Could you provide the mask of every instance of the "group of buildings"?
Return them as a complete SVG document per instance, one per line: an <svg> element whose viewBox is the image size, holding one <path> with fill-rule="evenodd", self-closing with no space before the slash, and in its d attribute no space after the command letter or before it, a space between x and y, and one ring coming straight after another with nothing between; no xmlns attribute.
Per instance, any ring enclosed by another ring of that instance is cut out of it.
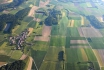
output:
<svg viewBox="0 0 104 70"><path fill-rule="evenodd" d="M16 45L16 48L14 49L21 49L23 45L24 44L28 34L29 33L28 29L24 29L26 30L22 31L22 33L16 36L11 36L9 37L9 41L10 45Z"/></svg>

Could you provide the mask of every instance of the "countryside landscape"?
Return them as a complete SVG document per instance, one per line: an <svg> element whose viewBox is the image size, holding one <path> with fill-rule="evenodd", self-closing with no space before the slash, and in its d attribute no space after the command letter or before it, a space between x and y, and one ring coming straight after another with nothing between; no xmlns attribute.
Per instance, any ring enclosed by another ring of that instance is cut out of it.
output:
<svg viewBox="0 0 104 70"><path fill-rule="evenodd" d="M104 70L104 0L0 0L0 70Z"/></svg>

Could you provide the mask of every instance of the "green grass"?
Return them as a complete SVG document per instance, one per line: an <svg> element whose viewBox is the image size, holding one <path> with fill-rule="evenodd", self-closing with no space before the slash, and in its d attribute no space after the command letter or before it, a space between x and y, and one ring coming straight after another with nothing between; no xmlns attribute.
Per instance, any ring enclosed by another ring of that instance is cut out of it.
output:
<svg viewBox="0 0 104 70"><path fill-rule="evenodd" d="M15 31L16 34L20 34L23 30L24 31L25 28L26 30L27 23L22 21L21 24L20 26L19 24L19 28Z"/></svg>
<svg viewBox="0 0 104 70"><path fill-rule="evenodd" d="M35 41L33 46L31 47L35 50L46 51L47 51L48 47L49 47L49 43L48 42L40 41Z"/></svg>
<svg viewBox="0 0 104 70"><path fill-rule="evenodd" d="M74 16L70 16L69 19L72 20L81 20L81 19L80 15L79 17L76 17L76 15Z"/></svg>
<svg viewBox="0 0 104 70"><path fill-rule="evenodd" d="M68 49L67 47L66 52L66 59L65 70L70 70L68 69L73 70L89 70L87 68L90 66L87 62L83 61L82 54L81 50L79 49L73 48L75 49ZM97 60L92 50L93 49L84 49L89 61L93 62L93 63L95 70L100 70ZM77 61L78 63L79 61L83 63L77 64Z"/></svg>
<svg viewBox="0 0 104 70"><path fill-rule="evenodd" d="M65 48L66 53L65 51L66 55L66 61L67 63L80 62L78 61L83 62L83 60L81 50L76 48L72 49L67 48L66 50Z"/></svg>
<svg viewBox="0 0 104 70"><path fill-rule="evenodd" d="M74 27L81 27L81 20L74 20Z"/></svg>
<svg viewBox="0 0 104 70"><path fill-rule="evenodd" d="M88 66L90 66L86 63L82 64L72 63L66 63L65 66L65 70L88 70Z"/></svg>
<svg viewBox="0 0 104 70"><path fill-rule="evenodd" d="M89 43L93 49L104 49L104 38L100 37L102 38L91 38L91 41Z"/></svg>
<svg viewBox="0 0 104 70"><path fill-rule="evenodd" d="M35 35L42 35L42 31L43 27L44 26L38 25L36 29L36 25L35 28L33 31Z"/></svg>
<svg viewBox="0 0 104 70"><path fill-rule="evenodd" d="M14 62L12 61L19 60L20 59L23 53L22 54L21 50L15 50L11 55L10 59L11 58L9 61Z"/></svg>
<svg viewBox="0 0 104 70"><path fill-rule="evenodd" d="M39 8L40 0L36 0L35 2L35 6L38 6Z"/></svg>
<svg viewBox="0 0 104 70"><path fill-rule="evenodd" d="M58 58L59 55L58 55L60 51L64 51L64 49L62 48L52 47L51 46L48 50L43 62L42 63L41 68L40 66L40 70L63 70L63 62L59 61ZM65 57L64 58L65 60Z"/></svg>
<svg viewBox="0 0 104 70"><path fill-rule="evenodd" d="M104 36L104 29L99 29L100 33Z"/></svg>
<svg viewBox="0 0 104 70"><path fill-rule="evenodd" d="M30 27L34 28L37 22L35 21L31 21L28 25L28 27Z"/></svg>
<svg viewBox="0 0 104 70"><path fill-rule="evenodd" d="M83 37L71 37L67 36L66 38L66 42L65 47L67 48L71 48L69 47L73 45L74 46L78 45L79 46L88 46L88 44L70 44L70 40L87 40Z"/></svg>
<svg viewBox="0 0 104 70"><path fill-rule="evenodd" d="M52 25L51 35L59 35L59 26L57 25Z"/></svg>
<svg viewBox="0 0 104 70"><path fill-rule="evenodd" d="M26 17L25 16L24 21L29 23L29 22L33 20L33 17Z"/></svg>
<svg viewBox="0 0 104 70"><path fill-rule="evenodd" d="M54 46L59 47L65 46L66 37L56 36L52 36L50 40L50 46Z"/></svg>
<svg viewBox="0 0 104 70"><path fill-rule="evenodd" d="M67 27L67 32L66 36L75 37L80 37L79 33L77 29L78 28L72 27Z"/></svg>
<svg viewBox="0 0 104 70"><path fill-rule="evenodd" d="M92 50L93 49L86 48L88 49L84 49L87 55L89 61L97 61L97 60Z"/></svg>
<svg viewBox="0 0 104 70"><path fill-rule="evenodd" d="M104 67L101 67L101 70L104 70Z"/></svg>
<svg viewBox="0 0 104 70"><path fill-rule="evenodd" d="M38 68L40 68L42 62L45 56L46 52L47 51L43 51L35 50L31 49L31 56L34 60Z"/></svg>
<svg viewBox="0 0 104 70"><path fill-rule="evenodd" d="M60 51L64 51L62 47L58 48L60 47L56 48L58 47L49 47L49 48L46 55L44 59L44 61L50 61L54 62L58 61L58 55Z"/></svg>

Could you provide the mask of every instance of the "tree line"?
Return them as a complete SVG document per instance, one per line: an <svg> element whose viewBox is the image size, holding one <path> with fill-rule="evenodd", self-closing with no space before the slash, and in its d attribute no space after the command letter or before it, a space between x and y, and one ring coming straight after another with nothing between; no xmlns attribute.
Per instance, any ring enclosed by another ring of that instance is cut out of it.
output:
<svg viewBox="0 0 104 70"><path fill-rule="evenodd" d="M20 5L21 4L25 1L28 1L26 0L12 0L14 1L8 4L1 4L0 7L0 12L4 10L9 8L13 8Z"/></svg>
<svg viewBox="0 0 104 70"><path fill-rule="evenodd" d="M27 15L31 8L29 7L24 9L23 9L17 12L15 15L11 14L4 14L0 15L0 31L2 31L5 25L9 23L11 23L11 27L10 25L8 32L6 33L10 33L12 29L12 27L13 29L15 25L20 24L21 24L21 19L22 21L24 17L27 16Z"/></svg>
<svg viewBox="0 0 104 70"><path fill-rule="evenodd" d="M86 16L88 20L89 20L91 25L98 29L104 28L104 24L103 24L93 15L88 15L90 16Z"/></svg>
<svg viewBox="0 0 104 70"><path fill-rule="evenodd" d="M12 63L10 63L1 67L0 66L0 70L24 70L24 68L26 64L24 61L20 60L16 61Z"/></svg>

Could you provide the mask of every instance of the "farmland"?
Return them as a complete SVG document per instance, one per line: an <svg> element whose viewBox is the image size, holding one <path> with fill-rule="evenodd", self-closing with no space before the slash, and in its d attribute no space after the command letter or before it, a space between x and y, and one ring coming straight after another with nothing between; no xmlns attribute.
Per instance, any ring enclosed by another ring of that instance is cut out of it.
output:
<svg viewBox="0 0 104 70"><path fill-rule="evenodd" d="M4 0L0 0L0 10L1 8L0 17L0 31L0 67L6 64L12 63L13 62L17 60L21 60L25 62L24 70L91 70L104 70L104 26L104 2L96 0L45 0L25 0L20 4L19 4L15 7L10 7L2 6L6 9L2 9L1 4L5 3L5 6L7 1L7 0L3 1ZM13 2L12 0L8 0L10 4L14 3Z"/></svg>

